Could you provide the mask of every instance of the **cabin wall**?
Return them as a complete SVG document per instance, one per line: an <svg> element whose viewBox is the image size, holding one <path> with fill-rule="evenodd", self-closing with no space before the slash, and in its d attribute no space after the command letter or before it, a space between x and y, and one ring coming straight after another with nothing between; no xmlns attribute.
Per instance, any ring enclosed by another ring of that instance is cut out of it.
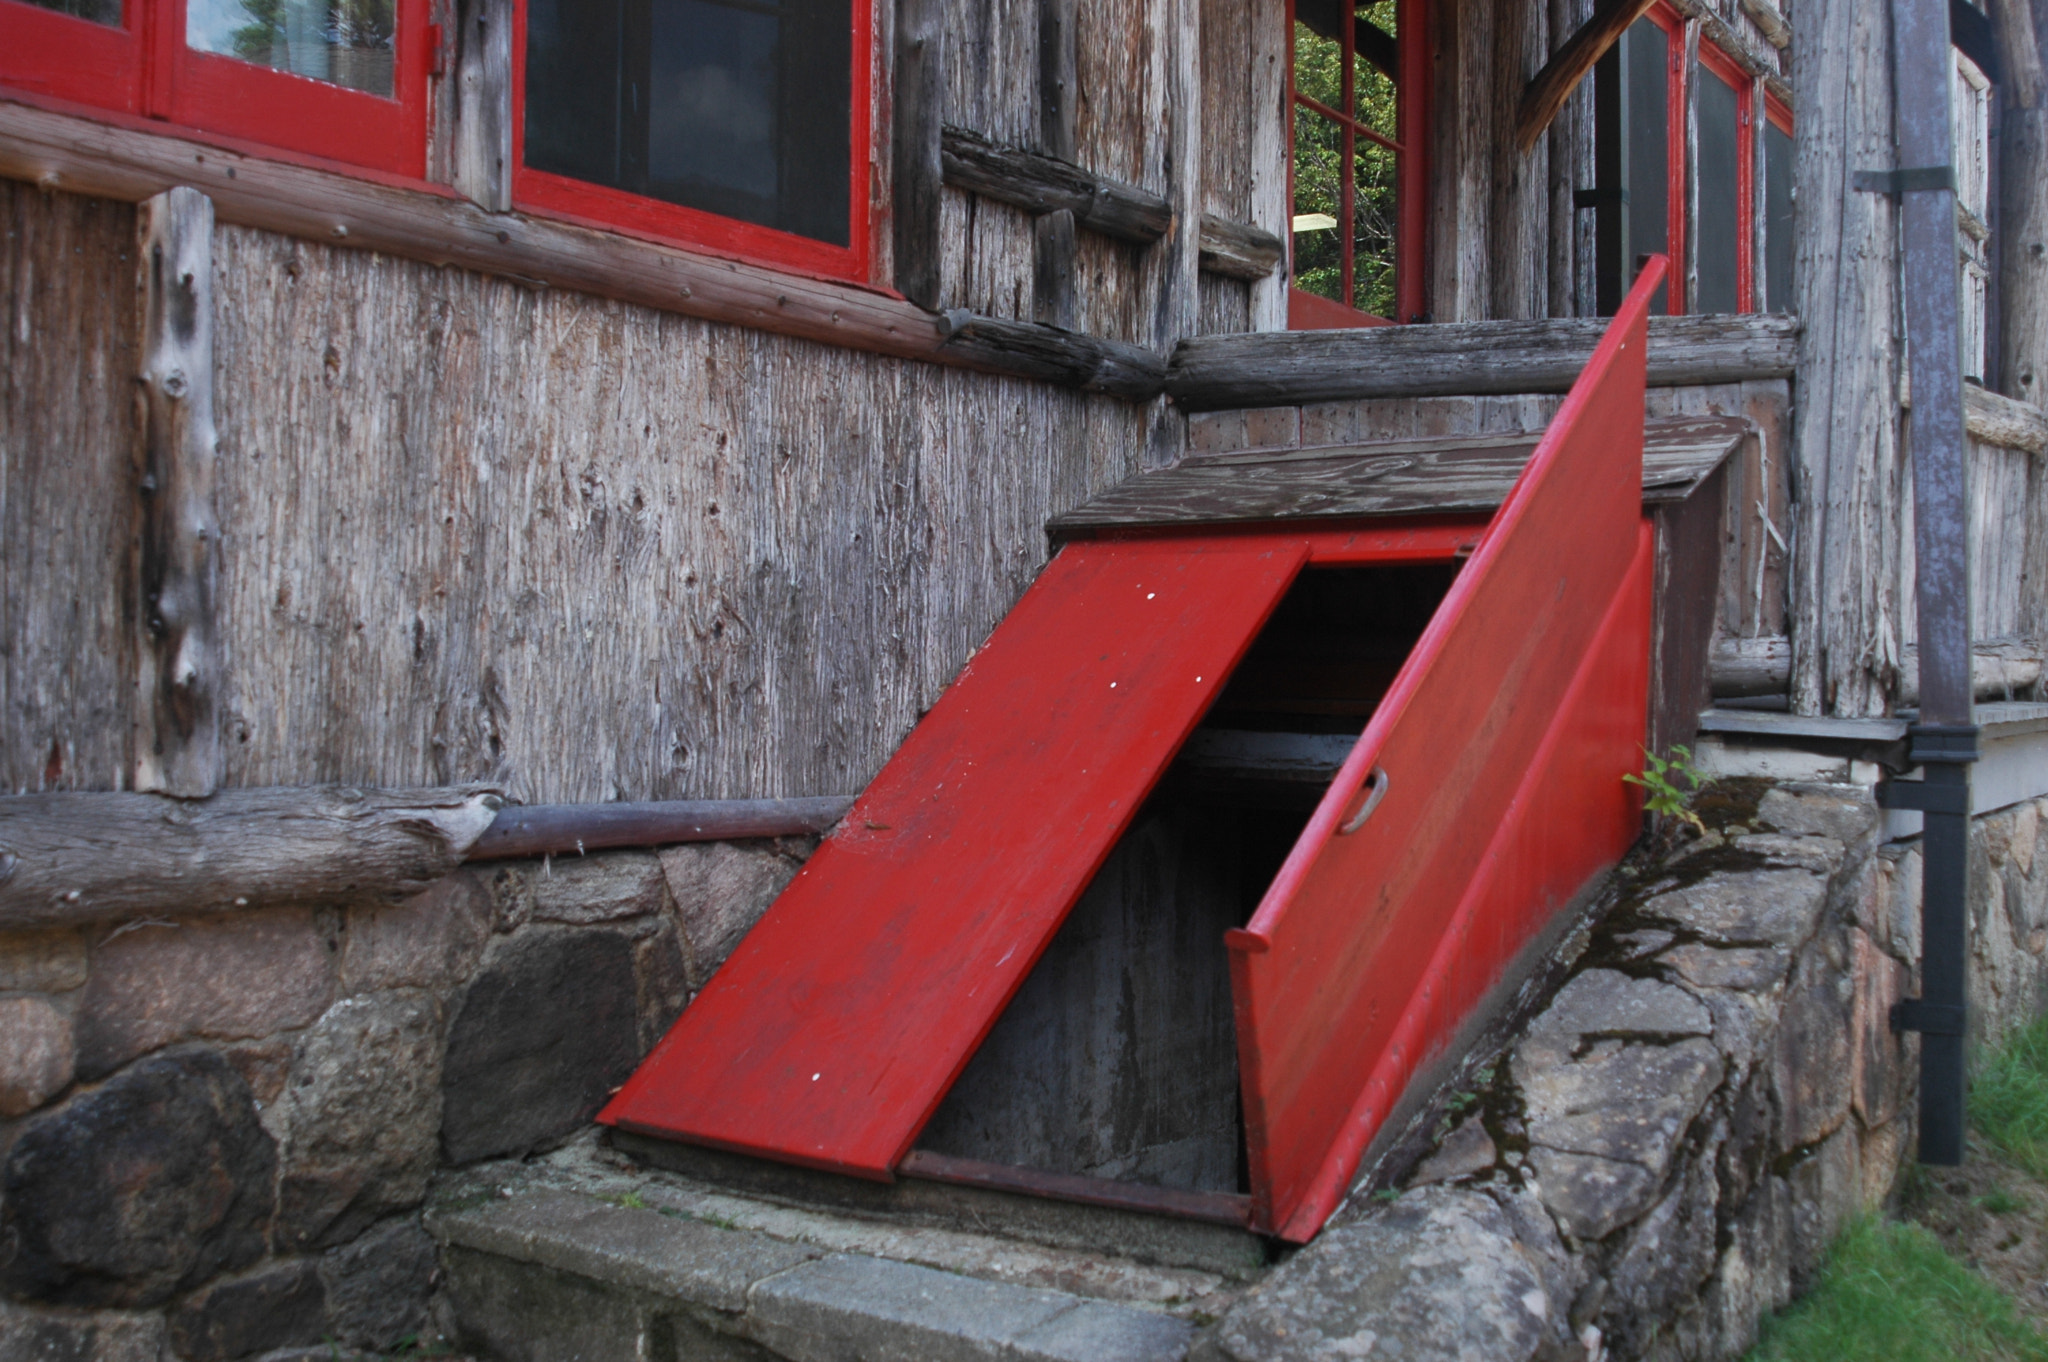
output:
<svg viewBox="0 0 2048 1362"><path fill-rule="evenodd" d="M1045 561L1044 520L1135 470L1149 413L1115 399L795 340L224 225L214 235L215 406L221 435L219 632L225 653L224 784L435 784L485 778L527 803L837 793L860 788ZM0 638L0 790L113 789L126 784L133 672L127 549L133 526L134 210L0 182L0 219L8 223L9 362L0 436Z"/></svg>

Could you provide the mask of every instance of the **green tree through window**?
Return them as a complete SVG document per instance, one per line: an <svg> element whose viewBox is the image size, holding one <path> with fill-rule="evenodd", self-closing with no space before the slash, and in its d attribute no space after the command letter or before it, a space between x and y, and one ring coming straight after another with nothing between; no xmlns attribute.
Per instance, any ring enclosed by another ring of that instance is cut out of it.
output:
<svg viewBox="0 0 2048 1362"><path fill-rule="evenodd" d="M1396 0L1379 0L1360 6L1297 0L1294 40L1294 127L1293 132L1295 287L1377 316L1395 318L1396 203L1398 110L1393 69L1398 36Z"/></svg>

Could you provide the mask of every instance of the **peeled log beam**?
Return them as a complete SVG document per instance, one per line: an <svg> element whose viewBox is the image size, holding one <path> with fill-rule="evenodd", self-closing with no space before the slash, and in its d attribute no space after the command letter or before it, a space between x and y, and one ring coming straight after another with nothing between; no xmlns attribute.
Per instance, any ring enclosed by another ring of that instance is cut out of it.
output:
<svg viewBox="0 0 2048 1362"><path fill-rule="evenodd" d="M1165 388L1167 366L1161 356L1145 348L1037 323L986 317L958 308L945 314L949 334L941 352L976 367L1098 391L1136 401L1150 400Z"/></svg>
<svg viewBox="0 0 2048 1362"><path fill-rule="evenodd" d="M853 803L850 795L774 800L688 801L520 806L506 807L466 854L470 861L578 853L613 847L654 846L693 842L816 834L830 829Z"/></svg>
<svg viewBox="0 0 2048 1362"><path fill-rule="evenodd" d="M1786 694L1790 681L1791 650L1788 638L1780 637L1724 638L1715 641L1710 664L1711 694L1718 699ZM1980 640L1973 646L1972 687L1976 700L2002 700L2039 683L2043 670L2044 646L2029 640ZM1907 644L1901 664L1900 703L1909 705L1918 702L1917 647Z"/></svg>
<svg viewBox="0 0 2048 1362"><path fill-rule="evenodd" d="M1285 405L1366 398L1566 392L1589 359L1606 323L1600 318L1452 323L1320 331L1250 333L1189 339L1176 348L1167 376L1167 390L1185 409L1200 410ZM1647 363L1649 386L1687 386L1792 376L1799 322L1790 316L1752 315L1651 317Z"/></svg>
<svg viewBox="0 0 2048 1362"><path fill-rule="evenodd" d="M1234 222L1205 212L1200 218L1198 244L1199 266L1202 271L1256 282L1272 274L1279 265L1284 253L1284 244L1278 236L1251 225Z"/></svg>
<svg viewBox="0 0 2048 1362"><path fill-rule="evenodd" d="M2020 401L1967 384L1964 389L1966 429L1970 436L1985 443L2038 455L2048 452L2048 414L2030 402Z"/></svg>
<svg viewBox="0 0 2048 1362"><path fill-rule="evenodd" d="M1037 213L1071 209L1080 227L1137 244L1149 244L1163 237L1174 221L1171 206L1163 197L1102 178L1064 160L1025 149L998 145L972 130L946 126L941 133L941 163L946 184Z"/></svg>
<svg viewBox="0 0 2048 1362"><path fill-rule="evenodd" d="M1525 88L1517 110L1515 135L1518 147L1524 154L1531 150L1584 77L1636 19L1651 7L1653 0L1600 0L1591 17L1561 46Z"/></svg>
<svg viewBox="0 0 2048 1362"><path fill-rule="evenodd" d="M100 923L153 915L193 913L372 895L396 896L418 891L455 868L496 816L501 800L489 787L471 786L412 790L360 790L337 787L235 789L190 801L147 794L76 792L0 798L0 929Z"/></svg>

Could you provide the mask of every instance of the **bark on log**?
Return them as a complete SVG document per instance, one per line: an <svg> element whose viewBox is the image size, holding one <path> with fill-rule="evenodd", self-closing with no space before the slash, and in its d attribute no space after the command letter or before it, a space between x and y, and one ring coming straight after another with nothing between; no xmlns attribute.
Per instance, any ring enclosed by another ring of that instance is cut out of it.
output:
<svg viewBox="0 0 2048 1362"><path fill-rule="evenodd" d="M1591 72L1599 59L1649 7L1654 0L1600 0L1592 16L1569 37L1525 87L1516 114L1515 143L1523 153L1530 151L1586 75Z"/></svg>
<svg viewBox="0 0 2048 1362"><path fill-rule="evenodd" d="M1581 372L1606 324L1601 318L1492 322L1204 337L1185 342L1173 353L1167 391L1187 409L1205 410L1383 397L1565 392ZM1650 386L1681 386L1788 377L1793 373L1799 322L1787 316L1727 316L1652 317L1647 361Z"/></svg>
<svg viewBox="0 0 2048 1362"><path fill-rule="evenodd" d="M2030 402L2015 399L1966 383L1963 388L1966 432L1975 441L2038 455L2048 451L2048 414ZM1910 411L1912 403L1910 385L1902 375L1899 401L1900 409Z"/></svg>
<svg viewBox="0 0 2048 1362"><path fill-rule="evenodd" d="M1773 47L1781 51L1791 46L1792 34L1790 26L1782 13L1771 0L1740 0L1740 8L1750 18L1764 38Z"/></svg>
<svg viewBox="0 0 2048 1362"><path fill-rule="evenodd" d="M2038 73L2048 64L2048 0L2006 0L2000 31L2009 43L2004 62L2010 72L2028 71L2027 77L2000 88L2000 203L1999 300L2001 306L1997 386L2005 395L2048 407L2048 91L2041 90Z"/></svg>
<svg viewBox="0 0 2048 1362"><path fill-rule="evenodd" d="M507 806L465 855L471 861L579 853L606 848L667 845L694 842L818 834L828 831L852 805L851 795L774 800L689 801L517 806Z"/></svg>
<svg viewBox="0 0 2048 1362"><path fill-rule="evenodd" d="M1203 213L1199 225L1199 263L1202 271L1250 281L1259 281L1272 275L1284 256L1285 244L1278 236L1251 225L1230 221L1214 214Z"/></svg>
<svg viewBox="0 0 2048 1362"><path fill-rule="evenodd" d="M997 145L975 131L947 126L940 139L944 183L1040 214L1065 209L1073 211L1078 226L1115 238L1143 245L1159 240L1173 225L1172 207L1164 198L1096 175L1059 158L1024 149Z"/></svg>
<svg viewBox="0 0 2048 1362"><path fill-rule="evenodd" d="M1146 348L1030 322L980 316L959 309L945 314L949 333L944 350L978 366L1140 401L1150 400L1165 388L1167 365L1162 357Z"/></svg>
<svg viewBox="0 0 2048 1362"><path fill-rule="evenodd" d="M186 187L150 198L139 209L137 269L142 366L137 391L137 481L142 504L135 584L137 694L133 788L194 799L212 793L220 780L221 762L218 711L221 671L214 617L220 534L213 509L217 436L213 417L212 268L213 210L206 196Z"/></svg>
<svg viewBox="0 0 2048 1362"><path fill-rule="evenodd" d="M946 77L944 7L940 0L899 0L896 16L893 138L893 241L896 287L907 299L925 309L935 308L940 298L942 259L940 236L942 181L940 133Z"/></svg>
<svg viewBox="0 0 2048 1362"><path fill-rule="evenodd" d="M1789 685L1792 654L1790 640L1782 636L1748 638L1722 638L1715 641L1710 656L1710 688L1713 698L1725 698L1784 695Z"/></svg>
<svg viewBox="0 0 2048 1362"><path fill-rule="evenodd" d="M336 787L235 789L193 802L140 793L59 793L0 798L0 929L112 922L144 916L247 908L364 895L400 895L417 891L454 868L495 818L500 801L490 788L472 786L424 790L358 790Z"/></svg>

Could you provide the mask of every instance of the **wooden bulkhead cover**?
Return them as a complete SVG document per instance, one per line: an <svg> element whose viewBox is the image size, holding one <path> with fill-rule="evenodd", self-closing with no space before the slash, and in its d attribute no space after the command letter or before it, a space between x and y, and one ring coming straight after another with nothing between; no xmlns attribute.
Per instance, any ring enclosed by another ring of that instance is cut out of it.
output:
<svg viewBox="0 0 2048 1362"><path fill-rule="evenodd" d="M1309 562L1427 561L1477 546L1249 925L1229 934L1255 1229L1305 1241L1327 1218L1408 1077L1456 1031L1518 951L1574 892L1627 849L1638 807L1619 777L1636 768L1647 694L1650 556L1643 516L1643 322L1662 262L1647 268L1570 396L1484 532L1404 518L1372 536L1270 516L1258 532L1192 527L1067 543L599 1119L636 1132L888 1180L1300 570ZM1545 825L1532 810L1570 808Z"/></svg>

